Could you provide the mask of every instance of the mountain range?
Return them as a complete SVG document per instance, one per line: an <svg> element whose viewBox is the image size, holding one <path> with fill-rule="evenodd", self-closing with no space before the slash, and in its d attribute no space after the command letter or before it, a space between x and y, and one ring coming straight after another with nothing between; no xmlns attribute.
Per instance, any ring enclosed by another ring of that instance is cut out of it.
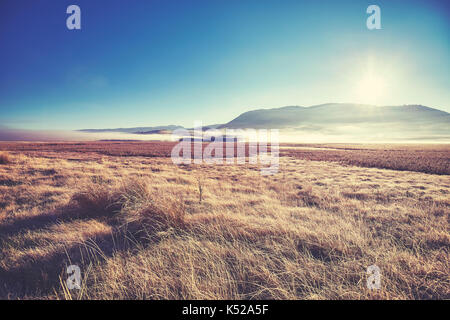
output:
<svg viewBox="0 0 450 320"><path fill-rule="evenodd" d="M316 126L346 124L356 125L365 123L370 124L395 123L408 124L430 124L443 123L450 124L450 114L446 112L431 108L419 105L391 106L377 106L354 104L344 104L330 103L309 107L291 106L269 109L262 109L246 112L229 122L220 127L225 128L295 128L307 126Z"/></svg>
<svg viewBox="0 0 450 320"><path fill-rule="evenodd" d="M290 106L277 108L253 110L243 113L234 119L224 124L216 124L204 127L203 130L210 129L241 128L295 130L310 132L342 133L344 128L372 134L381 131L385 133L390 132L407 132L425 137L430 136L443 136L450 137L450 113L420 105L386 106L379 106L344 103L330 103L308 107ZM176 125L167 126L103 129L84 129L79 131L88 132L119 132L139 134L164 134L183 127ZM190 130L193 128L184 128Z"/></svg>

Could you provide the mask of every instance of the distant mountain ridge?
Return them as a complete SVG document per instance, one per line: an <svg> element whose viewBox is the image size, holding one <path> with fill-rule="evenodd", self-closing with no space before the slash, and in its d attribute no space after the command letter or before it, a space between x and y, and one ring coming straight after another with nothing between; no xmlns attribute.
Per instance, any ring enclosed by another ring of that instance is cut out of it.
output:
<svg viewBox="0 0 450 320"><path fill-rule="evenodd" d="M450 114L446 112L431 108L419 105L391 106L378 106L355 104L345 104L331 103L308 107L292 106L269 109L262 109L245 112L229 122L221 126L221 128L294 128L309 125L319 125L354 124L368 123L372 124L391 123L393 122L405 124L410 123L418 123L431 124L435 122L450 124Z"/></svg>
<svg viewBox="0 0 450 320"><path fill-rule="evenodd" d="M76 131L85 132L95 133L104 132L115 132L134 133L140 133L144 134L149 132L166 131L170 131L175 130L180 128L184 128L182 126L172 125L167 125L169 126L165 126L143 127L122 128L106 129L84 129L78 130Z"/></svg>
<svg viewBox="0 0 450 320"><path fill-rule="evenodd" d="M357 127L363 130L372 130L371 134L378 131L385 133L391 130L415 132L420 131L425 136L441 135L450 136L450 114L444 111L420 105L386 106L380 106L346 103L328 103L309 107L289 106L277 108L252 110L244 113L225 124L216 124L202 127L204 130L211 129L239 128L270 129L288 129L319 132L321 131L331 133L346 127ZM139 134L153 134L162 133L166 134L184 127L175 125L164 126L106 129L84 129L78 131L87 132L119 132ZM183 128L189 130L193 128Z"/></svg>

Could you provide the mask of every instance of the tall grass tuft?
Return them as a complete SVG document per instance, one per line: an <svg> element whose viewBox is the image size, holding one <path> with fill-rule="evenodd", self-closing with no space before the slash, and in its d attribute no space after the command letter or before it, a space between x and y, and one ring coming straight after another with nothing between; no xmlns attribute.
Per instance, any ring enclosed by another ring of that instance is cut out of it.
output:
<svg viewBox="0 0 450 320"><path fill-rule="evenodd" d="M121 207L119 195L113 190L107 189L105 185L91 184L86 187L85 190L75 193L72 197L71 201L78 210L82 216L91 217L108 216L112 216L119 211Z"/></svg>
<svg viewBox="0 0 450 320"><path fill-rule="evenodd" d="M95 217L105 217L112 218L117 223L119 228L123 228L137 235L143 232L146 234L164 231L171 227L177 229L185 227L185 207L183 202L179 200L177 196L151 187L151 181L144 179L126 179L117 186L111 187L105 185L91 184L85 187L85 190L74 194L72 198L72 202L78 209L82 216Z"/></svg>
<svg viewBox="0 0 450 320"><path fill-rule="evenodd" d="M144 233L153 233L167 230L168 228L181 229L185 227L185 214L186 210L183 202L178 199L177 195L164 191L152 188L150 181L143 179L138 179L125 182L120 189L120 200L122 208L118 217L119 221L135 234Z"/></svg>
<svg viewBox="0 0 450 320"><path fill-rule="evenodd" d="M7 164L11 163L11 156L6 152L0 152L0 164Z"/></svg>

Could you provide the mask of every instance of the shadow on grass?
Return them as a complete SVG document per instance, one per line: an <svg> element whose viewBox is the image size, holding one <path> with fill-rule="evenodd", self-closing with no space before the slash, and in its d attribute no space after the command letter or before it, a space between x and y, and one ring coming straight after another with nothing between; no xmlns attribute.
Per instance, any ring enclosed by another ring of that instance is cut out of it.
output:
<svg viewBox="0 0 450 320"><path fill-rule="evenodd" d="M27 299L44 298L54 296L55 291L61 292L61 279L65 282L69 276L66 272L68 265L78 265L83 273L91 261L96 265L100 265L108 258L119 252L131 251L138 246L147 246L159 241L156 235L157 231L151 229L145 231L125 228L119 225L117 220L111 217L97 216L112 226L112 232L107 234L97 234L86 239L81 243L74 243L62 246L56 251L38 259L31 256L25 258L16 266L7 266L0 264L0 299ZM4 254L2 250L8 241L8 237L24 232L41 229L47 230L56 224L63 222L69 222L93 217L84 213L79 209L65 207L49 214L22 219L8 225L0 226L0 255Z"/></svg>
<svg viewBox="0 0 450 320"><path fill-rule="evenodd" d="M82 218L82 216L78 214L78 212L72 208L64 207L65 208L58 209L52 212L29 217L19 218L10 223L6 223L0 226L0 243L1 245L1 240L14 235L25 231L27 232L49 227L49 226L59 222L70 221L78 218Z"/></svg>

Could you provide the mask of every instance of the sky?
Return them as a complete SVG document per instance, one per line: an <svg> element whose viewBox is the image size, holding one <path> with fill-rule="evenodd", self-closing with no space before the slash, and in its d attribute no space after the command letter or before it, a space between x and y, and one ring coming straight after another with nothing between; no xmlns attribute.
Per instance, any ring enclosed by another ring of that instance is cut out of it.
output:
<svg viewBox="0 0 450 320"><path fill-rule="evenodd" d="M196 119L206 124L226 123L245 111L291 105L308 106L332 102L348 102L381 105L420 104L450 112L450 2L427 0L349 1L183 0L135 1L115 0L0 0L0 128L47 130L66 130L167 125L172 124L192 127ZM381 10L381 30L369 30L366 26L367 6L377 4ZM70 30L66 27L67 7L74 4L81 8L81 30Z"/></svg>

